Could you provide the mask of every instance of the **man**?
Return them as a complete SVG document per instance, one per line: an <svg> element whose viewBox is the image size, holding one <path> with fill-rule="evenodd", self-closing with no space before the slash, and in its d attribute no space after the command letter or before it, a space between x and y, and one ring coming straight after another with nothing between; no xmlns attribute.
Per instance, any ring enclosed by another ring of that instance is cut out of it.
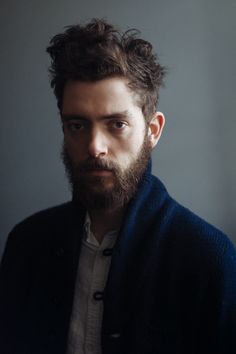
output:
<svg viewBox="0 0 236 354"><path fill-rule="evenodd" d="M140 39L135 31L129 31L122 35L112 25L100 20L94 20L84 26L73 26L53 38L47 50L52 59L51 72L51 83L57 99L64 136L62 156L72 189L72 201L33 215L15 227L9 236L2 262L0 276L0 353L5 354L72 354L114 354L235 353L234 339L236 334L236 252L227 237L173 200L161 182L151 174L150 154L160 138L165 120L161 112L156 111L159 89L163 82L165 70L158 62L150 43Z"/></svg>

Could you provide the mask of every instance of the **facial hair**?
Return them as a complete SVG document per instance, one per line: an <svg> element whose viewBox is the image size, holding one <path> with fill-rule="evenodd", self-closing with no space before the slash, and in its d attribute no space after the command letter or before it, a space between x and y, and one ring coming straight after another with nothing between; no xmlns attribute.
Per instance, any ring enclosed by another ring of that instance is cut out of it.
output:
<svg viewBox="0 0 236 354"><path fill-rule="evenodd" d="M134 196L137 190L138 185L145 171L151 153L151 149L147 137L145 137L143 144L136 158L125 169L121 169L118 163L102 158L89 157L83 163L77 163L72 160L66 148L65 144L63 144L61 155L72 191L73 200L79 202L88 210L108 210L121 208L127 204ZM92 176L87 173L90 170L107 170L112 172L111 176ZM108 179L113 179L109 181Z"/></svg>

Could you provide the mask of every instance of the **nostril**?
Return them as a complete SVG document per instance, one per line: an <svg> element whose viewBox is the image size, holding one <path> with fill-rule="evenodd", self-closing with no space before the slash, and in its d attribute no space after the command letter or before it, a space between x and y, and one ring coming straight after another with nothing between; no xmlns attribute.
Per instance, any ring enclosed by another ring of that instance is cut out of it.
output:
<svg viewBox="0 0 236 354"><path fill-rule="evenodd" d="M106 145L102 142L101 142L94 141L90 143L88 149L89 155L93 157L104 156L106 155L108 150L107 149Z"/></svg>

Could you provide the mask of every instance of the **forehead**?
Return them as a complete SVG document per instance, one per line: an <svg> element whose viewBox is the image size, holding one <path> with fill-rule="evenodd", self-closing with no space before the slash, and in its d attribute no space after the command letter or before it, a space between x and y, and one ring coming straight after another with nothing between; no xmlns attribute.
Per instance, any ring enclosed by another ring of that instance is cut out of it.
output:
<svg viewBox="0 0 236 354"><path fill-rule="evenodd" d="M134 110L140 111L137 96L128 86L128 81L124 78L114 77L112 78L108 78L93 82L72 81L68 81L65 86L64 91L62 105L62 113L66 114L71 114L80 112L86 114L92 113L101 114L111 114L117 111Z"/></svg>

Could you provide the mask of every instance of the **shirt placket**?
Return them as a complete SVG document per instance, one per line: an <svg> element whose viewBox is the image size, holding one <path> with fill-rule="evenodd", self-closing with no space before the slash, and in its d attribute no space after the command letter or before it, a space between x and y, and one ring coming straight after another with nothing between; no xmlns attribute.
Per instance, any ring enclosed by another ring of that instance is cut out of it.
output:
<svg viewBox="0 0 236 354"><path fill-rule="evenodd" d="M108 249L112 246L113 242L114 235L110 235L108 234L103 240L102 244L98 247L95 253L94 263L93 268L91 279L91 284L90 293L88 299L88 309L86 335L85 344L86 342L86 347L85 354L101 354L101 332L103 309L103 294L107 278L111 260L111 257L104 256L104 250Z"/></svg>

